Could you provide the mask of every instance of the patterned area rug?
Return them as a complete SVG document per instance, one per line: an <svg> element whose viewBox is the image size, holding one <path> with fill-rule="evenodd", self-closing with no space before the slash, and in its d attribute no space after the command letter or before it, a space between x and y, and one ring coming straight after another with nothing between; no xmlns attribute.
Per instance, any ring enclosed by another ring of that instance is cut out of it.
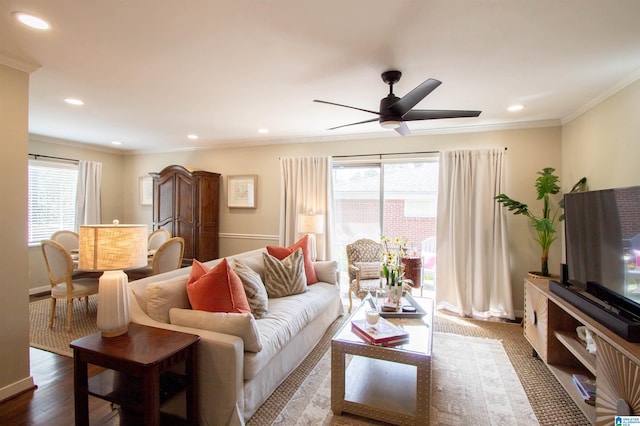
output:
<svg viewBox="0 0 640 426"><path fill-rule="evenodd" d="M434 336L434 357L432 365L432 396L431 425L537 425L538 423L522 387L500 342L496 340L468 337L437 332ZM300 425L376 425L381 423L354 416L336 416L331 412L330 401L331 380L330 375L330 355L328 351L272 423L279 426Z"/></svg>
<svg viewBox="0 0 640 426"><path fill-rule="evenodd" d="M572 400L566 393L543 362L531 356L532 348L524 338L522 328L518 324L465 319L437 312L434 318L434 332L481 338L480 340L492 339L502 342L502 346L509 359L509 368L514 370L540 425L560 425L585 426L590 424ZM283 418L296 419L297 415L302 416L304 411L313 412L313 407L323 406L330 407L330 380L323 384L329 375L329 358L324 358L329 350L331 337L346 318L337 320L329 329L323 338L313 351L257 411L249 421L248 425L264 426L262 425L284 424ZM319 423L308 422L307 424L346 425L383 424L347 414L340 416L333 416L328 408L321 413L313 414L324 420ZM442 418L445 411L436 406L431 413L440 424L453 424ZM434 374L432 390L434 395L439 392L435 375L438 361L434 360L432 367ZM437 344L440 340L434 340L434 356L438 356ZM466 407L456 407L455 410L464 411ZM460 424L493 424L469 422ZM457 359L458 353L454 353L452 362ZM304 385L307 391L297 392ZM464 392L470 392L468 385ZM529 416L523 416L529 422ZM323 366L322 359L328 366ZM455 390L454 395L462 390ZM454 410L453 404L449 410Z"/></svg>
<svg viewBox="0 0 640 426"><path fill-rule="evenodd" d="M97 295L91 295L89 299L89 311L86 313L84 300L74 300L73 307L73 319L71 333L66 330L66 324L67 314L66 301L62 300L57 301L53 328L49 328L50 298L29 302L30 322L30 346L66 356L73 356L72 351L69 346L71 341L98 331L96 323L97 313Z"/></svg>

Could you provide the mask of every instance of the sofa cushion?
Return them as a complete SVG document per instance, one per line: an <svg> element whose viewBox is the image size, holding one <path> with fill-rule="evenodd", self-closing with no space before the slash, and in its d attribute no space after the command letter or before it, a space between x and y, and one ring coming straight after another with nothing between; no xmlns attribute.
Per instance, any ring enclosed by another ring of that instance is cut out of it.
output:
<svg viewBox="0 0 640 426"><path fill-rule="evenodd" d="M222 333L236 336L243 339L245 351L254 352L260 352L262 347L256 322L251 314L243 313L233 313L209 312L186 309L172 308L169 313L171 324Z"/></svg>
<svg viewBox="0 0 640 426"><path fill-rule="evenodd" d="M332 284L337 284L338 280L338 266L337 261L333 260L329 261L314 261L314 267L319 282L324 282Z"/></svg>
<svg viewBox="0 0 640 426"><path fill-rule="evenodd" d="M165 323L169 323L169 310L172 308L191 308L186 289L186 285L188 278L186 275L181 277L151 283L146 287L147 297L147 314L153 319Z"/></svg>
<svg viewBox="0 0 640 426"><path fill-rule="evenodd" d="M244 289L251 311L257 319L263 317L268 310L268 297L266 289L260 275L252 269L241 259L235 259L234 270L240 278L243 284Z"/></svg>
<svg viewBox="0 0 640 426"><path fill-rule="evenodd" d="M339 292L334 284L320 283L309 287L307 292L282 298L270 299L269 311L264 318L256 321L263 350L259 353L245 353L244 368L244 379L249 380L257 375L291 340L295 336L304 328L324 312L330 310L330 306L340 302L339 297Z"/></svg>
<svg viewBox="0 0 640 426"><path fill-rule="evenodd" d="M275 257L267 253L263 253L265 269L265 286L267 293L270 298L277 298L307 292L307 287L302 250L299 248L283 260L279 260Z"/></svg>
<svg viewBox="0 0 640 426"><path fill-rule="evenodd" d="M380 278L381 274L381 262L354 262L354 266L360 270L360 279L375 279Z"/></svg>
<svg viewBox="0 0 640 426"><path fill-rule="evenodd" d="M189 300L193 309L214 312L223 312L250 313L250 309L241 280L230 266L226 258L210 269L205 265L194 259L192 267L187 284L187 292Z"/></svg>
<svg viewBox="0 0 640 426"><path fill-rule="evenodd" d="M302 249L304 260L304 266L307 286L318 282L311 256L309 248L309 239L308 235L306 235L291 246L287 247L267 246L267 252L278 259L283 260L298 248Z"/></svg>

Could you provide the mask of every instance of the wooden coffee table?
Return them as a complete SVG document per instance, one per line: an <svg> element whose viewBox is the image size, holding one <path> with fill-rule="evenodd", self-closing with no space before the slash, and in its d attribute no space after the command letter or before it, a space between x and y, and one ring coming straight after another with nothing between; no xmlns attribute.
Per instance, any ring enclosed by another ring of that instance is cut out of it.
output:
<svg viewBox="0 0 640 426"><path fill-rule="evenodd" d="M364 318L366 307L370 304L366 298L331 340L331 406L334 414L339 415L345 412L398 425L429 425L430 415L432 330L433 318L433 303L431 299L425 299L426 303L422 303L427 314L421 318L386 318L410 333L409 343L394 347L386 347L370 345L364 342L351 331L351 320ZM346 365L346 354L352 355L350 362Z"/></svg>

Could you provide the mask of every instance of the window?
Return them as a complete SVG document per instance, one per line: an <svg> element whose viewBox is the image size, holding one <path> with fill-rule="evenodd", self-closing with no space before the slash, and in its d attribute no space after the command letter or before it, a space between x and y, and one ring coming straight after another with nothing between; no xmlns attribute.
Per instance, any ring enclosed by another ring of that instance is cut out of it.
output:
<svg viewBox="0 0 640 426"><path fill-rule="evenodd" d="M48 239L56 231L66 229L71 230L75 229L76 195L77 180L78 174L77 165L58 162L52 162L40 160L29 160L28 173L28 244L37 244L43 239Z"/></svg>

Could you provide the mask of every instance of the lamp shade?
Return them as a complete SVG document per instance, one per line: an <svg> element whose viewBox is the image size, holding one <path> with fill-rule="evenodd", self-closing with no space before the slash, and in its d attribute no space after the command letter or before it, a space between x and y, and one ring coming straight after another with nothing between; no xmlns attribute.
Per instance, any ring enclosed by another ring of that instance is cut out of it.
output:
<svg viewBox="0 0 640 426"><path fill-rule="evenodd" d="M315 234L322 234L324 230L324 215L320 214L299 214L298 217L297 231L300 233Z"/></svg>
<svg viewBox="0 0 640 426"><path fill-rule="evenodd" d="M144 267L148 264L147 253L148 229L146 225L113 224L115 225L92 225L80 226L79 241L79 269L90 271L105 271Z"/></svg>

